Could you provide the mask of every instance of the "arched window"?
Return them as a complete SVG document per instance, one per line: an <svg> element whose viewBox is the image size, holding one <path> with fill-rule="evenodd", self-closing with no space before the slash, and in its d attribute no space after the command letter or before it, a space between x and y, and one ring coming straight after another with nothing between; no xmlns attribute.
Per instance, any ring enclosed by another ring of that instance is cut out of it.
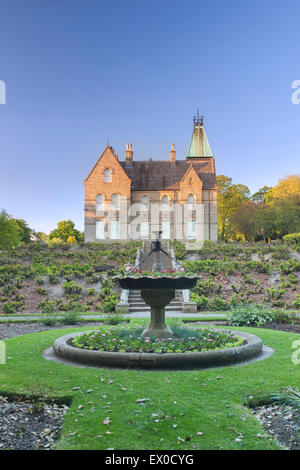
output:
<svg viewBox="0 0 300 470"><path fill-rule="evenodd" d="M111 170L108 168L107 167L104 171L104 182L111 182L112 180L111 174Z"/></svg>
<svg viewBox="0 0 300 470"><path fill-rule="evenodd" d="M112 194L111 199L111 209L114 210L118 210L119 208L119 199L118 194Z"/></svg>
<svg viewBox="0 0 300 470"><path fill-rule="evenodd" d="M148 211L149 209L149 203L148 198L147 196L143 196L141 199L141 203L142 207L141 206L141 211Z"/></svg>
<svg viewBox="0 0 300 470"><path fill-rule="evenodd" d="M168 211L169 209L169 200L168 196L163 196L161 200L161 210L164 211Z"/></svg>
<svg viewBox="0 0 300 470"><path fill-rule="evenodd" d="M104 199L103 194L98 194L96 197L96 211L103 211L104 209Z"/></svg>
<svg viewBox="0 0 300 470"><path fill-rule="evenodd" d="M187 201L188 203L188 210L194 210L195 208L195 198L193 194L190 194L188 197Z"/></svg>

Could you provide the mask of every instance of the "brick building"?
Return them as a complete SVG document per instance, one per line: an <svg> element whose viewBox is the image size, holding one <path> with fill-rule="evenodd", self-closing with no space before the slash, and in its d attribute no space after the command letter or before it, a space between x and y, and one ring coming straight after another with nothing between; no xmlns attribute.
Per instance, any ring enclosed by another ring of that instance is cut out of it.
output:
<svg viewBox="0 0 300 470"><path fill-rule="evenodd" d="M194 118L192 139L185 160L177 160L173 143L170 152L170 159L165 161L143 160L134 160L132 144L126 144L125 161L120 161L111 146L107 146L88 176L85 180L85 242L109 240L124 241L131 239L150 239L155 237L155 232L162 231L162 239L177 239L186 243L205 240L217 240L217 194L214 158L203 125L203 118L198 115Z"/></svg>

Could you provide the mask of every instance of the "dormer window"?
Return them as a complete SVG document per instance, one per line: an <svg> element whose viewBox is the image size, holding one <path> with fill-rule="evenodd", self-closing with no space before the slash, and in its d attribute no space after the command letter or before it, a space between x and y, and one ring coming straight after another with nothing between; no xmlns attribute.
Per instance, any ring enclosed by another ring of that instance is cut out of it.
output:
<svg viewBox="0 0 300 470"><path fill-rule="evenodd" d="M111 170L108 168L107 167L104 171L104 182L110 182L112 181Z"/></svg>

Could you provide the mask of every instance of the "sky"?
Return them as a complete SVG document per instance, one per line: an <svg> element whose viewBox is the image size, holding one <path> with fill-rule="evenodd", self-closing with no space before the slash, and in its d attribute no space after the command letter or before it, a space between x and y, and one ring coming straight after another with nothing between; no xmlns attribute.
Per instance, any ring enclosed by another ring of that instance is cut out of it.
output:
<svg viewBox="0 0 300 470"><path fill-rule="evenodd" d="M274 187L280 178L300 172L300 105L292 103L292 83L300 78L300 4L298 0L180 0L0 0L0 80L6 84L6 104L0 104L0 206L13 217L25 219L31 228L48 233L55 228L58 221L72 219L78 229L83 230L84 180L109 142L121 159L125 159L125 142L132 142L135 159L168 160L171 143L175 144L177 159L185 159L192 133L193 117L198 109L204 116L204 125L215 159L217 173L230 176L233 182L247 185L253 193L265 185Z"/></svg>

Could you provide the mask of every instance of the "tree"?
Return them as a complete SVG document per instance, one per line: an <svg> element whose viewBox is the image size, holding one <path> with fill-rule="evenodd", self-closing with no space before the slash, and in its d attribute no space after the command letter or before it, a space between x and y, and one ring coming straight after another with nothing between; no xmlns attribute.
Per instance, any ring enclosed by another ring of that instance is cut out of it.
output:
<svg viewBox="0 0 300 470"><path fill-rule="evenodd" d="M8 249L12 247L16 246L20 243L19 232L18 226L14 219L10 217L3 208L0 213L0 250Z"/></svg>
<svg viewBox="0 0 300 470"><path fill-rule="evenodd" d="M240 232L245 236L246 240L254 240L257 234L255 223L255 218L257 211L257 206L255 202L250 200L244 200L240 205L235 212L230 218L230 222L234 228L233 232Z"/></svg>
<svg viewBox="0 0 300 470"><path fill-rule="evenodd" d="M258 207L255 215L254 222L256 232L258 236L263 237L264 241L268 238L272 238L276 237L277 226L276 223L276 212L273 207L267 206L261 205L263 206Z"/></svg>
<svg viewBox="0 0 300 470"><path fill-rule="evenodd" d="M23 243L30 243L31 239L30 240L31 230L28 226L27 222L22 219L14 219L18 227L20 242Z"/></svg>
<svg viewBox="0 0 300 470"><path fill-rule="evenodd" d="M227 234L229 227L230 219L240 206L242 202L248 199L250 195L250 191L248 187L244 185L238 184L232 184L232 179L224 175L217 175L218 199L218 224L220 237L222 240L227 239Z"/></svg>
<svg viewBox="0 0 300 470"><path fill-rule="evenodd" d="M260 189L255 193L251 196L251 200L258 204L265 204L267 195L270 191L272 188L273 187L263 186L264 187Z"/></svg>
<svg viewBox="0 0 300 470"><path fill-rule="evenodd" d="M76 241L82 241L82 235L79 231L75 229L75 223L70 220L66 220L68 221L60 221L58 224L58 228L52 231L49 236L49 240L53 240L51 239L56 238L63 240L61 241L66 242L70 236L75 237Z"/></svg>
<svg viewBox="0 0 300 470"><path fill-rule="evenodd" d="M289 197L298 196L300 195L300 176L298 175L287 176L279 180L278 184L274 187L270 189L266 196L268 204L276 203L276 201Z"/></svg>

